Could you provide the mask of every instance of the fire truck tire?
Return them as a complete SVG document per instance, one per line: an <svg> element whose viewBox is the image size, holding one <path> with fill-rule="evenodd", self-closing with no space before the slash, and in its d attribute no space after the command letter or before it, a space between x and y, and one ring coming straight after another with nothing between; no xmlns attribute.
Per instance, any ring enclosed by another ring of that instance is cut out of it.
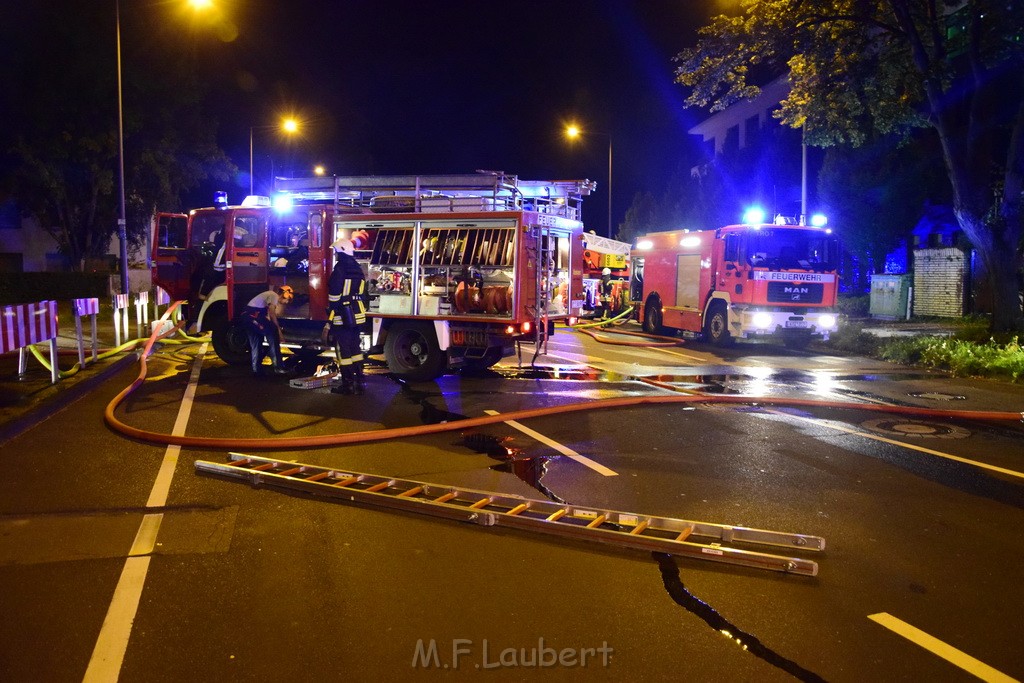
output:
<svg viewBox="0 0 1024 683"><path fill-rule="evenodd" d="M732 339L728 329L728 314L725 306L719 302L711 306L707 315L704 326L704 340L716 346L726 346L732 343Z"/></svg>
<svg viewBox="0 0 1024 683"><path fill-rule="evenodd" d="M384 354L390 372L399 378L409 381L430 381L440 376L446 368L446 355L439 348L432 325L413 322L396 322L388 331L384 347Z"/></svg>
<svg viewBox="0 0 1024 683"><path fill-rule="evenodd" d="M244 330L240 324L229 322L226 317L226 313L217 311L210 323L212 345L217 355L229 365L246 365L250 363L250 357L248 339Z"/></svg>
<svg viewBox="0 0 1024 683"><path fill-rule="evenodd" d="M646 333L654 335L662 335L666 334L668 330L663 326L662 321L661 301L659 297L651 295L647 300L645 304L644 311L643 329Z"/></svg>

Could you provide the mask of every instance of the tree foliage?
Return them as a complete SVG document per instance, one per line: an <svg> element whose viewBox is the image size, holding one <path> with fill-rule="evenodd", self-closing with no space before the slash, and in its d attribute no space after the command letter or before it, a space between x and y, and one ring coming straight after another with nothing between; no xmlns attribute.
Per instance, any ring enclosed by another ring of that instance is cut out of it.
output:
<svg viewBox="0 0 1024 683"><path fill-rule="evenodd" d="M118 226L118 112L113 4L93 3L85 10L80 3L56 2L22 4L15 14L0 38L4 46L5 86L2 105L10 114L0 138L0 185L54 237L59 250L76 270L88 258L103 257ZM123 98L127 231L131 244L143 243L155 208L178 209L183 194L209 176L226 179L234 168L215 142L216 122L203 113L204 93L179 46L164 44L142 26L123 32Z"/></svg>
<svg viewBox="0 0 1024 683"><path fill-rule="evenodd" d="M1017 279L1022 237L1021 191L1024 187L1024 4L1002 0L969 0L953 3L936 0L743 0L741 16L717 17L701 30L699 44L678 54L677 81L692 88L686 104L718 110L760 91L754 83L762 77L789 72L791 90L778 112L783 124L803 128L807 143L820 146L858 145L882 135L904 136L925 125L937 132L957 220L981 258L992 280L995 298L994 330L1024 329Z"/></svg>

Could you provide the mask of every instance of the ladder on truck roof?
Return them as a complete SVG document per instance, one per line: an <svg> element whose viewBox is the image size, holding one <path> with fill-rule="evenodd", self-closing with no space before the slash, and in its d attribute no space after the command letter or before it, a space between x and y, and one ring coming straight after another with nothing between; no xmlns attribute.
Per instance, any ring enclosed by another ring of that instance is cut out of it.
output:
<svg viewBox="0 0 1024 683"><path fill-rule="evenodd" d="M287 194L294 202L333 202L335 206L372 207L374 200L383 200L389 197L409 199L409 210L416 212L423 210L423 200L447 198L484 198L490 200L491 210L521 210L529 206L547 213L568 213L578 217L582 198L595 190L596 182L588 180L523 180L499 171L481 171L474 174L411 175L389 176L351 176L283 178L274 178L274 192Z"/></svg>
<svg viewBox="0 0 1024 683"><path fill-rule="evenodd" d="M725 544L754 544L808 551L822 551L826 542L820 537L578 506L517 496L354 472L230 452L227 464L196 460L196 471L249 481L254 485L302 491L347 501L392 508L487 526L503 526L644 551L652 551L749 567L810 576L817 575L818 564L814 561L731 547ZM694 538L706 539L707 543L695 542Z"/></svg>

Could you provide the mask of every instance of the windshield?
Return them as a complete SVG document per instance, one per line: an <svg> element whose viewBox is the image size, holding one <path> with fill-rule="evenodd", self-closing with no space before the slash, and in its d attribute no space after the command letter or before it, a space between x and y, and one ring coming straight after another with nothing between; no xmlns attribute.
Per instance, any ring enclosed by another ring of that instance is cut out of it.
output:
<svg viewBox="0 0 1024 683"><path fill-rule="evenodd" d="M750 266L774 269L798 269L820 271L836 270L839 259L838 241L834 238L817 231L808 231L789 229L762 229L755 231L749 231L743 235L741 257Z"/></svg>

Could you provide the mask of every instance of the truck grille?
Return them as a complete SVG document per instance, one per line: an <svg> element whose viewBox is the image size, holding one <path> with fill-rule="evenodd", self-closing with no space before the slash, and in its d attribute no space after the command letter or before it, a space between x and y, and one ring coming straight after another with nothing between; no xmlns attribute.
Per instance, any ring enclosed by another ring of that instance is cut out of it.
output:
<svg viewBox="0 0 1024 683"><path fill-rule="evenodd" d="M821 303L823 298L823 285L819 283L777 282L768 282L767 302L778 303L799 303L804 304Z"/></svg>

